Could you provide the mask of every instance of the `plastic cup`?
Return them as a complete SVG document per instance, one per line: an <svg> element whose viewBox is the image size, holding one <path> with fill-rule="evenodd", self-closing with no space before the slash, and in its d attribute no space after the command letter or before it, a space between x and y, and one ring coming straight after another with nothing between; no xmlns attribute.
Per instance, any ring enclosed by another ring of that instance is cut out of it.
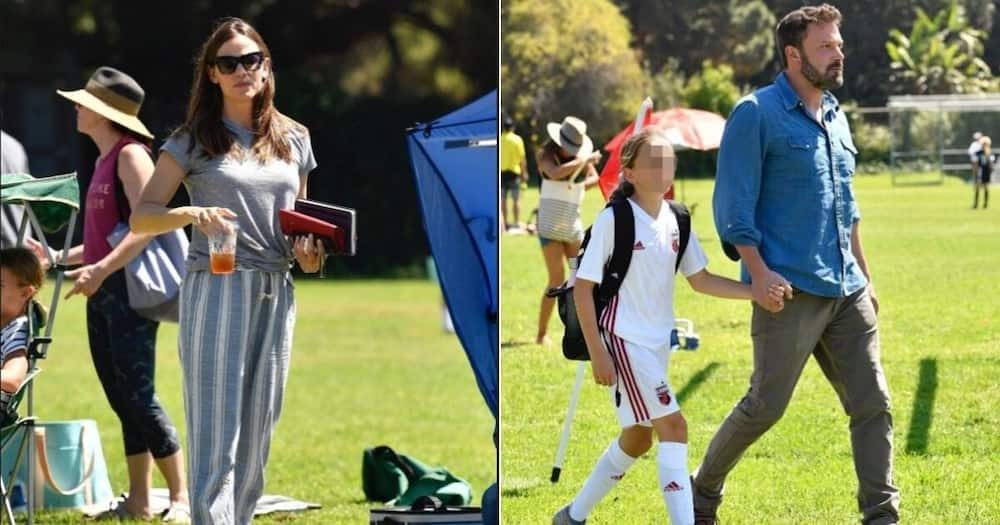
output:
<svg viewBox="0 0 1000 525"><path fill-rule="evenodd" d="M235 271L235 254L239 228L235 222L229 221L230 231L229 233L222 232L208 236L208 240L210 256L210 265L212 273L221 275L230 274Z"/></svg>

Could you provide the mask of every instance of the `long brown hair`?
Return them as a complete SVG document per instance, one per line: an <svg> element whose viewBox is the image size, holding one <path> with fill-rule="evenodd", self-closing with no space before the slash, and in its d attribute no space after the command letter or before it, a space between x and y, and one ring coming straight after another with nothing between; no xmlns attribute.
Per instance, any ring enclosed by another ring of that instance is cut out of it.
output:
<svg viewBox="0 0 1000 525"><path fill-rule="evenodd" d="M262 90L254 97L252 113L253 134L252 153L263 163L275 158L288 162L292 160L291 147L288 140L288 133L293 130L305 133L303 127L277 111L273 104L275 81L271 56L268 47L258 32L246 22L238 18L226 18L221 21L208 39L203 43L195 66L193 83L185 123L179 130L190 134L193 139L189 147L189 153L193 151L196 141L209 156L225 155L233 149L234 137L225 127L222 121L223 99L220 87L210 81L209 72L219 49L223 44L238 35L246 36L257 43L267 62L267 76Z"/></svg>

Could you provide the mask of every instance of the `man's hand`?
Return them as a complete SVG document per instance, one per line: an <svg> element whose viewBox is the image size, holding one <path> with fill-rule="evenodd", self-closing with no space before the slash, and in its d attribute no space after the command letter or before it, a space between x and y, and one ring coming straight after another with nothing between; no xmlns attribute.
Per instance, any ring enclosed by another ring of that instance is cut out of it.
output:
<svg viewBox="0 0 1000 525"><path fill-rule="evenodd" d="M792 287L790 283L783 277L775 272L768 270L757 276L753 276L751 286L753 300L766 310L772 313L776 313L782 310L784 306L784 299L793 299ZM776 298L772 292L780 288L783 293Z"/></svg>
<svg viewBox="0 0 1000 525"><path fill-rule="evenodd" d="M593 375L596 383L600 385L608 386L613 385L616 379L616 375L613 363L610 356L603 347L597 355L592 356L591 363Z"/></svg>
<svg viewBox="0 0 1000 525"><path fill-rule="evenodd" d="M873 284L869 281L867 288L868 294L871 300L876 316L879 311L879 301L876 294L875 289Z"/></svg>

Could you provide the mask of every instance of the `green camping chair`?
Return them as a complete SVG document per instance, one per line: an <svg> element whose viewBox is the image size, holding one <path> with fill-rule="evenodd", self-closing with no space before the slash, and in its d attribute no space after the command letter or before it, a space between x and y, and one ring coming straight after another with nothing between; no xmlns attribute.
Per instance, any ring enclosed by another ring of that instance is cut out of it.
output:
<svg viewBox="0 0 1000 525"><path fill-rule="evenodd" d="M16 443L17 449L14 461L10 464L4 463L0 472L0 496L2 496L3 508L5 514L10 523L15 524L10 489L14 483L28 443L32 435L31 433L36 419L34 416L19 417L17 411L20 404L24 398L29 386L41 371L40 369L34 369L28 373L17 391L12 397L9 404L0 410L0 450L6 450L12 442ZM23 436L18 442L13 439L21 432Z"/></svg>
<svg viewBox="0 0 1000 525"><path fill-rule="evenodd" d="M34 379L40 371L36 365L37 360L46 358L66 269L65 265L55 265L45 234L53 234L67 227L62 251L63 261L71 246L79 209L79 188L75 173L34 179L30 174L0 174L0 205L14 204L24 206L25 213L17 227L17 245L22 245L29 225L50 258L50 266L57 269L50 305L47 314L40 303L33 301L29 314L29 332L31 336L28 347L28 375L10 403L19 406L25 398L27 404L24 417L10 416L14 419L8 423L6 413L0 431L1 443L4 447L22 430L27 438L21 440L16 463L23 457L33 458L33 438L35 422L33 400ZM0 476L0 493L3 497L4 510L13 525L14 521L6 483L13 480L13 475L7 481L8 472L17 472L15 463L13 471L6 471L8 466L4 464ZM26 471L26 521L29 525L33 523L34 496L33 492L33 468Z"/></svg>

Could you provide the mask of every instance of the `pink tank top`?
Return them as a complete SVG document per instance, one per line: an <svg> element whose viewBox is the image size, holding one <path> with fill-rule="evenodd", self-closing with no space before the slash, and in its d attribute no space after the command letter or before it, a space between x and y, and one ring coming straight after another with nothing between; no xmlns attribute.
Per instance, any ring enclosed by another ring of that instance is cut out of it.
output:
<svg viewBox="0 0 1000 525"><path fill-rule="evenodd" d="M118 190L122 185L116 184L118 157L123 147L132 143L140 144L148 153L149 149L131 137L124 136L103 159L98 162L90 182L86 196L84 218L84 264L94 264L110 254L113 248L107 241L107 237L114 229L118 222L128 220L130 208L126 195L118 196ZM126 215L122 217L119 211L119 203Z"/></svg>

